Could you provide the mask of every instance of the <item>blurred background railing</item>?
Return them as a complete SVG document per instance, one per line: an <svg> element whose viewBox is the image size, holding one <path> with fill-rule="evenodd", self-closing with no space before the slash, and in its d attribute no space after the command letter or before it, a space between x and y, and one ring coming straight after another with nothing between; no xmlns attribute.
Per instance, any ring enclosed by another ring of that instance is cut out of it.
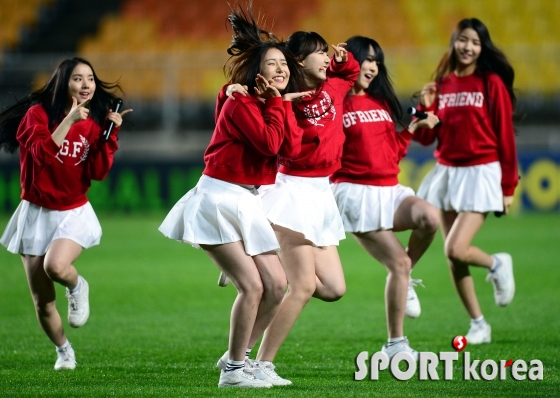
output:
<svg viewBox="0 0 560 398"><path fill-rule="evenodd" d="M121 134L121 149L117 155L124 162L171 162L201 166L203 152L212 134L215 96L225 81L222 68L226 60L231 33L227 28L226 19L229 10L226 0L0 0L0 105L2 109L46 82L53 70L64 57L78 55L90 60L102 81L119 81L124 91L125 108L134 108ZM522 159L529 152L531 159L550 159L556 168L549 178L547 173L536 186L557 200L547 210L560 209L560 0L347 0L252 0L255 14L264 13L266 26L285 39L295 30L315 30L335 45L357 34L376 38L386 53L386 62L404 108L411 104L411 96L430 80L439 60L447 48L452 30L461 17L478 17L488 26L492 39L507 55L516 72L515 86L519 101L516 112L525 118L517 124L517 140ZM428 158L431 150L412 145L409 158L418 165ZM17 157L1 154L0 161L5 183L8 179ZM11 208L9 201L0 207ZM416 185L416 176L410 185ZM166 173L163 165L159 172Z"/></svg>

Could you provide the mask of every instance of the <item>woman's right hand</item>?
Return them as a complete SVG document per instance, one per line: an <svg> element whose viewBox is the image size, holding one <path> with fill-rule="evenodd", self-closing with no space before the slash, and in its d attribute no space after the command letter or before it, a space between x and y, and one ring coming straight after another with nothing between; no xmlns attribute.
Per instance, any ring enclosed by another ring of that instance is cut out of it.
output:
<svg viewBox="0 0 560 398"><path fill-rule="evenodd" d="M434 102L436 97L437 91L437 86L435 82L431 82L427 84L426 84L421 91L420 96L420 100L422 105L427 108L431 106Z"/></svg>
<svg viewBox="0 0 560 398"><path fill-rule="evenodd" d="M272 86L272 79L269 83L263 75L257 74L256 82L257 86L255 89L255 94L259 97L265 99L276 97L281 97L280 93L276 87Z"/></svg>
<svg viewBox="0 0 560 398"><path fill-rule="evenodd" d="M72 124L82 120L86 120L89 114L89 110L86 106L90 103L90 98L78 105L76 97L72 97L72 106L68 114L65 119L69 121Z"/></svg>
<svg viewBox="0 0 560 398"><path fill-rule="evenodd" d="M248 87L237 83L233 84L231 84L227 87L226 92L226 96L234 101L235 99L233 95L234 93L238 93L246 97L249 93L248 92Z"/></svg>
<svg viewBox="0 0 560 398"><path fill-rule="evenodd" d="M287 93L282 96L284 102L285 101L292 101L299 98L311 96L313 92L311 91L304 91L306 92L301 92Z"/></svg>

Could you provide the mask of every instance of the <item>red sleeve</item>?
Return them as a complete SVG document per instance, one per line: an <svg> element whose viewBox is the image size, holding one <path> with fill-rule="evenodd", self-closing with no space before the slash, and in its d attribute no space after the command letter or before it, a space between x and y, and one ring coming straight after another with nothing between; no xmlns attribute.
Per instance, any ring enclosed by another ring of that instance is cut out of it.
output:
<svg viewBox="0 0 560 398"><path fill-rule="evenodd" d="M215 116L215 122L217 122L220 113L225 102L228 98L226 94L227 87L231 84L230 83L226 83L222 88L218 94L217 101L216 99Z"/></svg>
<svg viewBox="0 0 560 398"><path fill-rule="evenodd" d="M508 92L505 86L501 80L497 75L491 75L488 80L489 88L489 94L491 99L492 125L498 139L498 154L502 172L502 188L504 196L512 196L517 185L518 181L517 158L514 131L512 118L513 112L513 106Z"/></svg>
<svg viewBox="0 0 560 398"><path fill-rule="evenodd" d="M282 158L291 159L296 157L300 154L303 134L303 129L298 126L292 106L292 101L283 101L283 104L285 112L285 137L278 153Z"/></svg>
<svg viewBox="0 0 560 398"><path fill-rule="evenodd" d="M437 137L437 126L432 129L426 128L419 128L415 130L413 134L412 139L422 145L427 146L431 145L435 141ZM438 100L439 84L438 89L436 93L436 97L433 103L428 107L423 106L422 104L418 104L417 109L422 111L429 112L433 112L437 115L438 104Z"/></svg>
<svg viewBox="0 0 560 398"><path fill-rule="evenodd" d="M408 129L409 128L406 128L401 131L397 133L396 130L395 130L398 147L398 154L397 152L399 162L406 156L409 145L412 138L412 135Z"/></svg>
<svg viewBox="0 0 560 398"><path fill-rule="evenodd" d="M99 128L99 139L91 146L86 171L87 176L92 180L96 180L100 181L106 178L112 166L114 158L114 153L118 150L117 134L120 130L120 127L114 129L107 142L101 142L101 128Z"/></svg>
<svg viewBox="0 0 560 398"><path fill-rule="evenodd" d="M258 152L268 156L276 156L284 139L284 127L285 111L283 106L281 97L268 98L265 102L263 111L257 104L259 103L248 97L246 101L240 97L234 101L227 101L225 105L229 106L227 118L236 128L240 139L249 146L255 148Z"/></svg>
<svg viewBox="0 0 560 398"><path fill-rule="evenodd" d="M360 70L360 65L355 59L352 53L348 52L348 61L340 63L336 61L333 54L328 70L327 68L327 76L329 83L340 91L344 96L350 90L358 78Z"/></svg>
<svg viewBox="0 0 560 398"><path fill-rule="evenodd" d="M58 145L53 141L51 133L48 126L48 117L46 112L39 104L29 109L20 123L16 137L19 143L28 150L36 164L41 165L48 164L54 160L60 149Z"/></svg>

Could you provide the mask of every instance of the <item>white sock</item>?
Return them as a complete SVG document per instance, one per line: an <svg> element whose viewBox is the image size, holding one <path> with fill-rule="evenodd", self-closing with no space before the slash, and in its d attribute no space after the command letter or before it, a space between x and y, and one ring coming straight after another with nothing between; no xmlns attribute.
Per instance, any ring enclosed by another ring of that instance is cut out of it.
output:
<svg viewBox="0 0 560 398"><path fill-rule="evenodd" d="M71 345L67 339L66 342L62 345L59 347L57 345L57 349L59 350L63 350L71 347Z"/></svg>
<svg viewBox="0 0 560 398"><path fill-rule="evenodd" d="M252 350L252 348L247 348L246 351L246 358L249 358L250 354Z"/></svg>
<svg viewBox="0 0 560 398"><path fill-rule="evenodd" d="M491 269L490 267L490 272L495 272L498 270L502 263L501 262L496 256L492 256L493 259L493 263Z"/></svg>
<svg viewBox="0 0 560 398"><path fill-rule="evenodd" d="M480 316L480 317L473 319L471 319L471 324L481 325L485 323L486 323L485 319L483 315Z"/></svg>
<svg viewBox="0 0 560 398"><path fill-rule="evenodd" d="M395 344L405 339L403 338L405 337L401 336L399 337L393 338L389 338L388 341L389 345Z"/></svg>
<svg viewBox="0 0 560 398"><path fill-rule="evenodd" d="M226 368L224 372L227 373L228 373L237 369L240 369L244 368L245 364L245 361L237 361L228 359Z"/></svg>
<svg viewBox="0 0 560 398"><path fill-rule="evenodd" d="M79 276L78 279L78 284L72 290L71 288L71 293L75 293L79 291L81 288L83 284L82 280Z"/></svg>

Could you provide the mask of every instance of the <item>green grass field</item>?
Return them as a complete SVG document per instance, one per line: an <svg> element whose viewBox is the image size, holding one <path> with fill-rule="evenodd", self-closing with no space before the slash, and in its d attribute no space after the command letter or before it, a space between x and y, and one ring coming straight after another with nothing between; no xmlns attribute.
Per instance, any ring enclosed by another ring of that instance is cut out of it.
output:
<svg viewBox="0 0 560 398"><path fill-rule="evenodd" d="M507 251L513 255L517 289L514 301L507 308L499 308L494 304L491 284L485 282L485 270L474 270L475 283L485 316L493 328L492 344L466 347L474 360L540 359L544 366L544 379L540 381L514 381L509 372L506 381L463 381L462 361L455 362L453 380L419 381L417 376L407 381L398 381L385 370L378 381L354 381L355 357L362 351L373 353L380 350L386 339L383 292L386 272L382 266L372 259L350 238L340 243L340 253L347 280L347 294L338 302L326 303L313 299L305 309L275 360L279 374L292 380L295 385L262 391L217 388L219 373L214 364L227 348L229 313L235 294L234 287L219 288L216 283L219 272L202 251L164 238L157 230L164 214L103 214L98 215L105 232L101 245L85 251L75 265L90 283L91 317L82 329L65 328L76 351L78 366L75 371L54 372L55 350L37 324L20 258L0 249L0 396L12 397L131 396L193 397L206 396L294 396L317 397L360 396L366 397L555 396L560 395L560 214L526 214L515 217L489 218L475 243L490 252ZM454 291L442 252L442 243L439 235L414 272L414 277L422 279L426 288L417 288L422 306L422 317L405 322L405 331L413 347L420 351L452 351L450 342L454 336L467 334L469 320ZM67 312L63 289L58 285L59 309L65 319ZM8 216L0 216L1 229L7 224Z"/></svg>

